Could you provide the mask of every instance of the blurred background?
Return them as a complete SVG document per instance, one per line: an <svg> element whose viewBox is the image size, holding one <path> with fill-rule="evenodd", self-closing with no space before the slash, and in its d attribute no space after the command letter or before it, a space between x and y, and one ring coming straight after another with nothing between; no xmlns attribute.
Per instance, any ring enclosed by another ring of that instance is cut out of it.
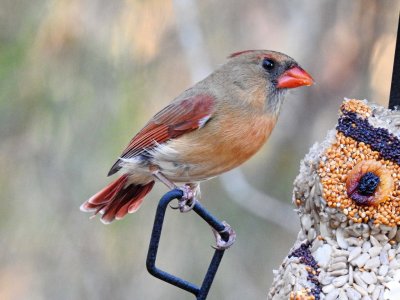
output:
<svg viewBox="0 0 400 300"><path fill-rule="evenodd" d="M117 0L0 0L0 254L0 299L194 299L191 295L151 277L146 271L145 261L156 205L166 188L159 185L136 214L107 226L79 211L80 204L110 181L106 174L129 140L151 116L182 91L222 64L231 52L248 49L269 49L283 52L295 58L316 79L317 85L296 90L287 97L280 120L267 146L240 169L202 185L203 204L218 217L228 221L238 233L237 243L226 252L208 299L264 299L272 279L272 269L277 268L293 243L299 227L291 201L292 183L297 174L300 161L314 142L323 139L327 130L334 127L339 105L344 97L366 98L385 106L388 101L400 1L346 1L281 0L271 1ZM161 268L200 284L212 255L213 237L209 228L192 213L182 214L168 210L157 263Z"/></svg>

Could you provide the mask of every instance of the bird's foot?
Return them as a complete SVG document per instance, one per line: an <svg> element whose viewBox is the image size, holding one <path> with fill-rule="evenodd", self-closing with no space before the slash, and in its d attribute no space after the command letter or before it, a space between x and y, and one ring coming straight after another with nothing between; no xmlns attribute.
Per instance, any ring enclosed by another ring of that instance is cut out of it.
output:
<svg viewBox="0 0 400 300"><path fill-rule="evenodd" d="M216 246L212 247L218 250L225 250L231 247L236 240L236 234L235 232L229 224L224 221L221 222L225 225L225 229L219 232L214 229L211 230L213 231L216 241Z"/></svg>
<svg viewBox="0 0 400 300"><path fill-rule="evenodd" d="M178 188L183 191L183 195L178 201L178 206L174 206L170 205L171 209L179 209L181 213L185 213L191 211L195 205L197 201L195 197L195 193L191 186L192 185L186 184L183 186Z"/></svg>
<svg viewBox="0 0 400 300"><path fill-rule="evenodd" d="M195 194L192 188L189 184L186 184L183 186L179 188L183 191L183 195L178 204L180 212L185 213L191 211L195 205L197 200L196 201Z"/></svg>

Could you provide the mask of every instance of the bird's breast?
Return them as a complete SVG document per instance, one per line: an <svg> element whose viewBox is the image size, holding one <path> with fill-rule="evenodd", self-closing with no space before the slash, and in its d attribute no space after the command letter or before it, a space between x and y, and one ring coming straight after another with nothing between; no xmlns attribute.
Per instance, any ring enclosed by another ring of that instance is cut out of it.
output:
<svg viewBox="0 0 400 300"><path fill-rule="evenodd" d="M275 124L276 119L267 115L257 115L247 116L240 113L235 116L228 117L224 116L213 118L206 126L195 131L168 142L164 148L165 155L157 155L155 158L165 175L176 181L200 181L210 178L237 167L248 159L258 151L268 138Z"/></svg>

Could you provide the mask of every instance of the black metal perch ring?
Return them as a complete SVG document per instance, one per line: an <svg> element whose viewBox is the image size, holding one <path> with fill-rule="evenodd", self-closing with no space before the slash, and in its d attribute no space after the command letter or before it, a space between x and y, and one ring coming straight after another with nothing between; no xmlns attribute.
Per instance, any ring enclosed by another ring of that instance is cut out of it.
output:
<svg viewBox="0 0 400 300"><path fill-rule="evenodd" d="M202 284L201 287L197 287L196 285L157 268L155 264L165 213L169 203L175 199L179 199L183 196L183 192L178 189L174 189L163 196L158 204L147 257L146 264L149 273L161 280L176 286L189 292L195 295L197 300L204 300L207 296L216 273L223 256L225 250L221 249L216 249ZM218 232L220 232L221 238L226 241L229 239L228 233L224 232L226 228L225 224L211 215L198 201L192 209L213 228Z"/></svg>

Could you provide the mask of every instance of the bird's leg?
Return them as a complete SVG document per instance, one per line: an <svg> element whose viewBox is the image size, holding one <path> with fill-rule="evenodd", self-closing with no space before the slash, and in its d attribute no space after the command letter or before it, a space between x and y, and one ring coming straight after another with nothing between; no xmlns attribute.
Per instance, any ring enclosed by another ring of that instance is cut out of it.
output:
<svg viewBox="0 0 400 300"><path fill-rule="evenodd" d="M166 177L157 169L157 170L152 171L152 175L161 182L165 185L170 189L172 190L178 188L175 184Z"/></svg>
<svg viewBox="0 0 400 300"><path fill-rule="evenodd" d="M193 192L197 189L198 185L199 184L185 184L184 186L180 187L176 185L161 173L160 170L157 169L152 171L152 175L157 179L164 184L170 189L174 189L178 188L183 191L183 195L181 199L178 200L178 207L174 207L170 206L174 209L178 209L179 207L180 212L187 212L192 210L197 200L195 198L195 192Z"/></svg>

